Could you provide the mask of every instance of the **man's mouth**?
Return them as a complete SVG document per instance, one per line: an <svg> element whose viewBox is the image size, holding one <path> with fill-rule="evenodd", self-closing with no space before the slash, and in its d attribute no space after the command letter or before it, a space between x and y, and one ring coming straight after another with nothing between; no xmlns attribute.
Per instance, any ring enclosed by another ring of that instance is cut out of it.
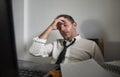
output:
<svg viewBox="0 0 120 77"><path fill-rule="evenodd" d="M63 35L66 36L70 33L68 32L64 32Z"/></svg>
<svg viewBox="0 0 120 77"><path fill-rule="evenodd" d="M67 31L63 31L63 35L64 34L70 33Z"/></svg>

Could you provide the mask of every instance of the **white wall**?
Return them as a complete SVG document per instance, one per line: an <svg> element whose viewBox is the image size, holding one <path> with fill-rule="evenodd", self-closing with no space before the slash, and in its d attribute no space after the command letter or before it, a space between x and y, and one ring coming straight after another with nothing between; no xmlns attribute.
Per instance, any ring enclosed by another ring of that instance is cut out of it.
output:
<svg viewBox="0 0 120 77"><path fill-rule="evenodd" d="M38 35L45 30L46 27L50 24L56 16L63 13L71 15L76 21L78 23L78 27L77 31L79 32L82 37L91 38L103 38L104 40L105 60L107 60L120 59L120 46L120 34L119 36L120 30L119 32L120 26L119 27L120 23L120 0L13 0L14 17L15 23L15 27L17 46L18 58L20 59L29 60L33 60L40 61L41 59L40 57L34 58L36 57L31 56L28 54L28 50L30 46L32 43L32 38ZM58 31L53 31L50 36L48 42L51 42L58 38L62 38L59 33ZM48 60L46 59L42 59L46 61Z"/></svg>
<svg viewBox="0 0 120 77"><path fill-rule="evenodd" d="M24 43L24 9L23 11L24 7L24 1L22 0L13 0L13 12L14 20L15 34L16 39L15 37L16 40L17 52L19 58L23 58L21 57L24 56L25 52L23 51L25 50Z"/></svg>

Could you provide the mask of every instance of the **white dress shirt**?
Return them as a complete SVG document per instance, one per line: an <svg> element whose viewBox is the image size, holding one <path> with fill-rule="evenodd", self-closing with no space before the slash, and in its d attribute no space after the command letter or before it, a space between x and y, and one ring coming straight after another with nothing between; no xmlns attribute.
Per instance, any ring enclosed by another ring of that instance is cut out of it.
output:
<svg viewBox="0 0 120 77"><path fill-rule="evenodd" d="M76 39L75 43L70 46L67 48L67 52L66 52L64 61L61 63L79 62L77 61L87 60L92 58L96 60L96 61L103 62L103 57L99 48L97 44L93 41L82 38L81 37L80 35L79 35L75 37ZM37 37L36 36L33 40L33 43L29 50L32 55L36 56L40 56L45 57L52 56L52 60L51 63L55 63L60 53L63 49L63 43L64 39L58 39L52 43L48 43L48 44L46 43L47 39L40 39ZM72 42L66 41L67 43L67 45L71 43Z"/></svg>

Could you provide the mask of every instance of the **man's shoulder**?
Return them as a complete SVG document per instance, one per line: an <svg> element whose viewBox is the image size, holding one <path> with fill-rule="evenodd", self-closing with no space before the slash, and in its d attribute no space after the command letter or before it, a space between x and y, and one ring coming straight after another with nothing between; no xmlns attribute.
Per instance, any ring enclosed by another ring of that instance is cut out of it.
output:
<svg viewBox="0 0 120 77"><path fill-rule="evenodd" d="M92 44L96 43L92 40L84 38L80 38L82 39L78 39L77 42L79 44L86 44L84 45L90 44L88 45Z"/></svg>
<svg viewBox="0 0 120 77"><path fill-rule="evenodd" d="M82 38L80 39L79 40L79 41L90 42L94 42L94 41L86 38Z"/></svg>

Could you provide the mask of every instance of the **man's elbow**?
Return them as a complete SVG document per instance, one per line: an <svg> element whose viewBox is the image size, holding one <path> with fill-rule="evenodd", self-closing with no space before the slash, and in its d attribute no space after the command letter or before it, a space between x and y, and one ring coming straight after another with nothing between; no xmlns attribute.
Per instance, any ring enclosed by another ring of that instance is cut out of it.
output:
<svg viewBox="0 0 120 77"><path fill-rule="evenodd" d="M30 54L37 57L37 56L44 57L48 57L48 54L41 53L38 51L30 49L29 52Z"/></svg>

